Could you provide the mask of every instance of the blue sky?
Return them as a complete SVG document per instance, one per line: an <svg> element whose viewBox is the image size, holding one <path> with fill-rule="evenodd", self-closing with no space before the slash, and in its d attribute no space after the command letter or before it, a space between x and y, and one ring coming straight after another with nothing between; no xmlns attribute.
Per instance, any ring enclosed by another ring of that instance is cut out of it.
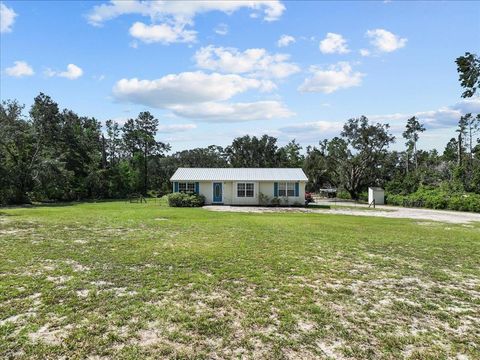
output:
<svg viewBox="0 0 480 360"><path fill-rule="evenodd" d="M319 140L337 135L347 118L366 115L373 121L389 123L397 138L396 148L402 148L404 141L400 136L407 118L416 114L428 129L421 139L420 147L442 149L454 133L459 116L465 112L480 112L480 98L462 100L454 59L466 51L479 53L480 48L480 2L404 2L398 1L308 2L255 1L243 2L141 2L131 1L109 2L81 2L3 1L1 7L0 61L1 77L1 100L15 98L29 107L39 91L48 94L61 106L101 120L113 119L122 122L144 110L151 111L160 121L159 139L169 142L174 150L214 144L228 145L235 136L268 134L278 137L282 145L294 137L304 146L317 144Z"/></svg>

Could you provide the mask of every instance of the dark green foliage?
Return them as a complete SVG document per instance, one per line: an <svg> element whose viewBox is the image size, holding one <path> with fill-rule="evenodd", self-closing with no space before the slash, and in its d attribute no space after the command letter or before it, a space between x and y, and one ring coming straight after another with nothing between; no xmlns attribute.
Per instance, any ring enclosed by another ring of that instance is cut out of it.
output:
<svg viewBox="0 0 480 360"><path fill-rule="evenodd" d="M416 148L419 135L426 130L415 116L407 121L405 133L406 151L388 151L393 140L388 125L370 123L366 117L353 118L346 122L340 135L329 140L320 141L318 147L307 147L306 154L302 154L302 147L294 139L284 146L279 146L277 138L266 135L237 137L226 149L216 145L180 151L167 156L170 146L158 140L159 120L148 112L142 112L135 118L127 120L123 126L111 120L106 121L103 133L100 122L93 118L80 116L68 109L63 110L47 95L39 93L26 117L23 111L24 107L15 101L4 101L0 107L0 204L17 204L35 201L66 201L105 198L124 198L133 193L153 193L162 196L171 192L172 186L169 180L178 167L302 167L309 178L306 191L315 191L325 187L338 187L338 197L365 200L367 188L372 185L385 187L391 203L419 205L433 207L477 211L476 194L480 194L480 114L465 114L459 119L457 134L449 142L440 156L436 150L426 151ZM456 60L461 83L466 90L463 96L472 96L478 88L479 58L468 53ZM262 199L260 203L283 204L283 199Z"/></svg>
<svg viewBox="0 0 480 360"><path fill-rule="evenodd" d="M404 131L402 135L407 141L405 145L407 148L406 157L407 173L408 171L408 166L410 159L410 155L413 153L415 168L416 169L418 168L417 147L417 143L419 139L419 134L425 131L425 127L419 122L417 117L415 116L407 120L406 130Z"/></svg>
<svg viewBox="0 0 480 360"><path fill-rule="evenodd" d="M173 193L168 195L168 203L170 207L202 207L205 203L205 198L203 195L182 193Z"/></svg>
<svg viewBox="0 0 480 360"><path fill-rule="evenodd" d="M282 164L288 163L287 151L279 151L277 144L277 139L268 135L264 135L260 138L253 136L246 135L246 136L235 138L230 146L227 147L225 151L229 162L231 166L236 167L282 167Z"/></svg>
<svg viewBox="0 0 480 360"><path fill-rule="evenodd" d="M365 116L348 120L344 126L340 137L336 137L329 141L325 140L321 142L319 148L310 149L305 166L309 175L314 174L314 184L319 185L321 180L329 186L342 187L347 191L352 199L358 199L360 192L370 185L377 185L377 181L383 162L387 155L387 148L394 139L389 132L389 126L382 124L370 124Z"/></svg>
<svg viewBox="0 0 480 360"><path fill-rule="evenodd" d="M393 205L412 207L423 207L435 209L442 209L463 211L480 212L480 194L464 192L443 187L444 188L419 188L416 192L406 195L387 193L386 199L388 204Z"/></svg>
<svg viewBox="0 0 480 360"><path fill-rule="evenodd" d="M464 56L461 56L456 59L457 69L459 75L459 79L461 86L465 89L462 95L465 98L474 96L476 92L480 86L480 58L475 54L470 53L466 52Z"/></svg>

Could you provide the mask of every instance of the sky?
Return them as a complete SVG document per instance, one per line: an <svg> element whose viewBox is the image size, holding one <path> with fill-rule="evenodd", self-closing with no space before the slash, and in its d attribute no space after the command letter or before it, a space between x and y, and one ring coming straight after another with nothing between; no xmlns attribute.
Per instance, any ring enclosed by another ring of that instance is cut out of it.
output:
<svg viewBox="0 0 480 360"><path fill-rule="evenodd" d="M416 115L428 130L420 137L419 148L442 150L455 131L459 117L466 112L480 113L480 98L463 99L454 60L466 52L480 53L480 2L347 1L252 1L159 1L153 2L131 1L4 1L0 3L0 99L18 99L29 108L35 96L42 92L50 96L63 108L69 108L81 115L94 117L104 122L110 118L121 123L143 111L150 111L160 122L158 139L170 143L174 151L215 144L225 146L238 136L267 134L277 137L281 146L294 138L304 146L317 144L320 140L337 136L346 120L364 115L373 122L388 123L396 139L393 149L403 149L405 140L401 138L406 119Z"/></svg>

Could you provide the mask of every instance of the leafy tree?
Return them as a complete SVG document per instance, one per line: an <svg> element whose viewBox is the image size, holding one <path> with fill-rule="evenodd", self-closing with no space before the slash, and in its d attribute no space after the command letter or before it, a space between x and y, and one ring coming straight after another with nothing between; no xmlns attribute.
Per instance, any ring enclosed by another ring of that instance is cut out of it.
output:
<svg viewBox="0 0 480 360"><path fill-rule="evenodd" d="M158 119L148 112L141 112L136 119L129 119L122 128L123 134L123 140L125 148L129 151L134 158L140 160L143 183L143 194L146 195L148 189L149 179L148 168L149 158L152 156L160 156L170 149L169 145L159 141L157 141L155 137L158 129Z"/></svg>
<svg viewBox="0 0 480 360"><path fill-rule="evenodd" d="M105 124L106 128L107 138L106 143L107 161L109 162L110 166L114 166L119 161L120 157L120 153L122 144L121 133L120 125L116 122L111 120L107 120Z"/></svg>
<svg viewBox="0 0 480 360"><path fill-rule="evenodd" d="M407 120L406 130L402 134L405 139L407 140L406 144L407 148L407 156L406 160L407 170L408 173L409 154L413 151L415 165L415 169L419 168L418 167L417 148L417 143L419 138L419 134L425 131L425 127L419 122L417 117L413 116Z"/></svg>
<svg viewBox="0 0 480 360"><path fill-rule="evenodd" d="M459 75L459 79L461 86L465 89L461 96L464 98L471 97L475 95L476 91L480 88L480 58L475 54L470 53L466 52L464 56L461 56L456 59L457 69Z"/></svg>
<svg viewBox="0 0 480 360"><path fill-rule="evenodd" d="M394 137L388 132L389 126L382 124L370 124L366 116L359 117L348 120L344 126L340 137L336 137L329 141L325 140L320 143L320 148L319 152L320 156L325 157L322 161L325 167L325 170L329 175L331 183L337 186L342 186L350 195L352 199L358 199L361 191L366 189L367 186L379 183L383 181L379 177L382 171L382 165L387 153L387 149L390 143L394 142Z"/></svg>
<svg viewBox="0 0 480 360"><path fill-rule="evenodd" d="M280 165L278 149L277 143L277 139L268 135L264 135L260 138L253 136L246 135L246 136L235 138L230 146L228 146L225 150L229 164L233 167L279 167Z"/></svg>
<svg viewBox="0 0 480 360"><path fill-rule="evenodd" d="M327 140L319 143L319 148L315 147L307 147L307 152L304 163L303 169L309 180L306 187L308 191L317 191L323 187L333 187L337 186L333 179L329 170L328 158L326 152L326 148L328 144Z"/></svg>
<svg viewBox="0 0 480 360"><path fill-rule="evenodd" d="M295 168L302 167L305 159L305 157L301 154L302 146L293 139L288 144L283 147L279 149L279 155L278 153L279 160L284 163L282 165L286 167Z"/></svg>
<svg viewBox="0 0 480 360"><path fill-rule="evenodd" d="M189 150L185 150L174 153L172 157L175 161L178 167L227 167L228 165L224 149L220 146L212 145L205 148L197 148Z"/></svg>
<svg viewBox="0 0 480 360"><path fill-rule="evenodd" d="M33 179L32 174L38 160L40 147L38 137L36 137L31 123L24 119L22 113L24 106L15 101L3 101L0 107L0 175L0 202L7 203L22 203L31 202L26 193L32 190L33 186Z"/></svg>
<svg viewBox="0 0 480 360"><path fill-rule="evenodd" d="M457 159L458 147L458 143L457 139L453 138L451 138L447 144L443 152L442 156L445 161L453 162Z"/></svg>
<svg viewBox="0 0 480 360"><path fill-rule="evenodd" d="M389 125L383 124L370 124L365 116L348 120L344 126L341 134L343 142L339 141L333 142L339 145L328 151L336 157L337 166L334 172L341 181L353 199L358 199L360 191L365 189L368 185L378 183L377 174L382 165L382 161L385 157L389 145L394 141L394 137L388 132Z"/></svg>
<svg viewBox="0 0 480 360"><path fill-rule="evenodd" d="M471 114L466 114L460 118L456 132L458 133L458 140L457 145L458 143L457 154L457 164L458 166L462 166L465 149L465 144L468 133L468 127L469 119L471 116Z"/></svg>

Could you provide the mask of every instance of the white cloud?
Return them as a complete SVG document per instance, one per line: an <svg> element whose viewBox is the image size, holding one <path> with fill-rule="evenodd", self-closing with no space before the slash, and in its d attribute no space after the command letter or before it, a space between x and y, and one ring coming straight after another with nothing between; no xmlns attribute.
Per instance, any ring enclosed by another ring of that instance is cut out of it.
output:
<svg viewBox="0 0 480 360"><path fill-rule="evenodd" d="M321 92L327 94L332 93L338 90L358 86L360 86L363 78L365 74L353 71L351 65L347 62L340 62L325 69L319 68L314 66L310 68L312 76L304 80L303 84L297 89L302 92Z"/></svg>
<svg viewBox="0 0 480 360"><path fill-rule="evenodd" d="M5 72L8 76L17 77L31 76L35 74L33 69L27 62L23 61L14 61L14 66L6 68Z"/></svg>
<svg viewBox="0 0 480 360"><path fill-rule="evenodd" d="M284 78L300 71L300 68L294 63L287 62L289 55L285 54L270 54L264 49L256 48L248 49L242 52L234 48L215 47L211 45L202 48L197 51L194 57L198 67L205 69L229 73L242 74L249 74L256 77L277 78Z"/></svg>
<svg viewBox="0 0 480 360"><path fill-rule="evenodd" d="M285 6L279 0L262 0L240 1L146 1L124 0L113 0L108 3L94 6L92 11L88 16L89 22L94 25L100 25L104 22L122 15L131 14L139 14L143 16L147 16L154 20L168 17L172 18L177 22L190 23L197 14L213 11L219 11L230 14L242 8L247 8L256 11L264 10L264 21L274 21L279 19L285 10Z"/></svg>
<svg viewBox="0 0 480 360"><path fill-rule="evenodd" d="M223 1L149 1L127 0L111 0L110 2L94 6L92 10L87 16L89 23L96 26L100 26L107 21L123 15L136 14L148 17L152 20L152 25L146 25L142 23L137 23L129 30L149 42L160 42L165 44L172 42L186 42L195 41L196 32L185 28L194 25L194 19L196 15L212 11L218 11L230 14L243 8L264 12L264 21L274 21L279 19L286 7L278 0Z"/></svg>
<svg viewBox="0 0 480 360"><path fill-rule="evenodd" d="M368 115L367 117L372 121L385 123L389 123L392 127L393 131L399 134L402 132L405 126L407 119L415 115L423 125L424 124L427 129L447 127L451 127L457 124L459 119L462 114L461 111L453 109L450 107L442 107L436 110L424 111L416 112L412 114L398 113L378 115Z"/></svg>
<svg viewBox="0 0 480 360"><path fill-rule="evenodd" d="M196 38L196 32L192 30L185 30L184 27L179 25L171 26L165 23L157 25L147 25L141 22L136 22L130 27L129 32L131 36L146 43L152 43L159 42L165 44L177 42L193 42Z"/></svg>
<svg viewBox="0 0 480 360"><path fill-rule="evenodd" d="M256 120L267 120L275 118L282 118L294 115L285 105L278 101L266 101L230 103L226 101L236 95L250 90L265 91L272 90L275 85L270 81L243 77L236 74L221 74L217 73L207 74L201 71L187 72L176 74L170 74L155 80L123 79L117 82L113 89L113 95L117 100L139 104L157 108L170 110L174 115L201 121L220 122L232 122Z"/></svg>
<svg viewBox="0 0 480 360"><path fill-rule="evenodd" d="M435 110L421 111L412 114L398 113L379 115L371 115L367 117L371 120L376 121L387 122L392 124L392 128L397 130L400 133L403 129L408 118L414 116L418 117L420 122L424 123L427 129L449 128L456 127L461 116L467 113L480 113L480 97L475 97L470 99L465 99L451 106L444 106Z"/></svg>
<svg viewBox="0 0 480 360"><path fill-rule="evenodd" d="M467 113L480 114L480 96L475 96L475 97L464 99L459 102L453 106L453 108L459 110L463 113Z"/></svg>
<svg viewBox="0 0 480 360"><path fill-rule="evenodd" d="M371 54L369 50L367 49L360 49L359 52L361 56L365 57L370 55Z"/></svg>
<svg viewBox="0 0 480 360"><path fill-rule="evenodd" d="M45 74L46 76L51 77L55 76L59 77L63 77L68 79L73 80L77 79L83 75L83 71L81 68L74 64L68 64L67 66L67 70L65 71L55 71L51 69L46 69Z"/></svg>
<svg viewBox="0 0 480 360"><path fill-rule="evenodd" d="M285 34L281 36L277 42L277 46L280 47L286 47L296 42L295 38L293 36L287 35L285 35Z"/></svg>
<svg viewBox="0 0 480 360"><path fill-rule="evenodd" d="M319 121L315 121L313 122L308 122L286 126L280 129L281 132L293 134L297 134L306 133L310 134L314 133L316 137L320 134L328 133L326 134L338 133L342 130L343 126L343 122Z"/></svg>
<svg viewBox="0 0 480 360"><path fill-rule="evenodd" d="M4 4L0 2L0 33L12 32L12 27L14 23L17 16L17 15L13 9L8 7Z"/></svg>
<svg viewBox="0 0 480 360"><path fill-rule="evenodd" d="M347 47L347 42L342 35L334 33L327 33L326 38L320 41L319 46L321 52L325 54L333 54L335 53L340 54L344 54L349 52L348 45Z"/></svg>
<svg viewBox="0 0 480 360"><path fill-rule="evenodd" d="M228 25L224 23L221 23L217 25L214 30L216 34L223 36L227 35L229 30Z"/></svg>
<svg viewBox="0 0 480 360"><path fill-rule="evenodd" d="M380 52L392 52L399 49L404 47L407 42L407 38L402 38L384 29L376 29L372 30L368 30L366 33L366 36L371 39L371 44Z"/></svg>
<svg viewBox="0 0 480 360"><path fill-rule="evenodd" d="M197 128L197 125L193 124L174 124L170 125L159 125L158 129L160 133L175 133L182 132L190 130Z"/></svg>
<svg viewBox="0 0 480 360"><path fill-rule="evenodd" d="M236 122L260 120L268 120L293 116L296 115L283 104L277 101L256 101L258 102L240 103L230 103L208 102L190 105L178 105L171 108L174 113L179 116L210 122Z"/></svg>
<svg viewBox="0 0 480 360"><path fill-rule="evenodd" d="M267 80L260 80L247 78L234 74L220 74L216 73L208 74L198 71L196 72L185 72L177 74L170 74L156 80L122 79L115 84L113 91L114 96L119 100L141 104L154 107L163 108L170 105L198 103L213 101L222 101L227 100L237 94L253 89L264 91L268 91L274 89L274 84Z"/></svg>

